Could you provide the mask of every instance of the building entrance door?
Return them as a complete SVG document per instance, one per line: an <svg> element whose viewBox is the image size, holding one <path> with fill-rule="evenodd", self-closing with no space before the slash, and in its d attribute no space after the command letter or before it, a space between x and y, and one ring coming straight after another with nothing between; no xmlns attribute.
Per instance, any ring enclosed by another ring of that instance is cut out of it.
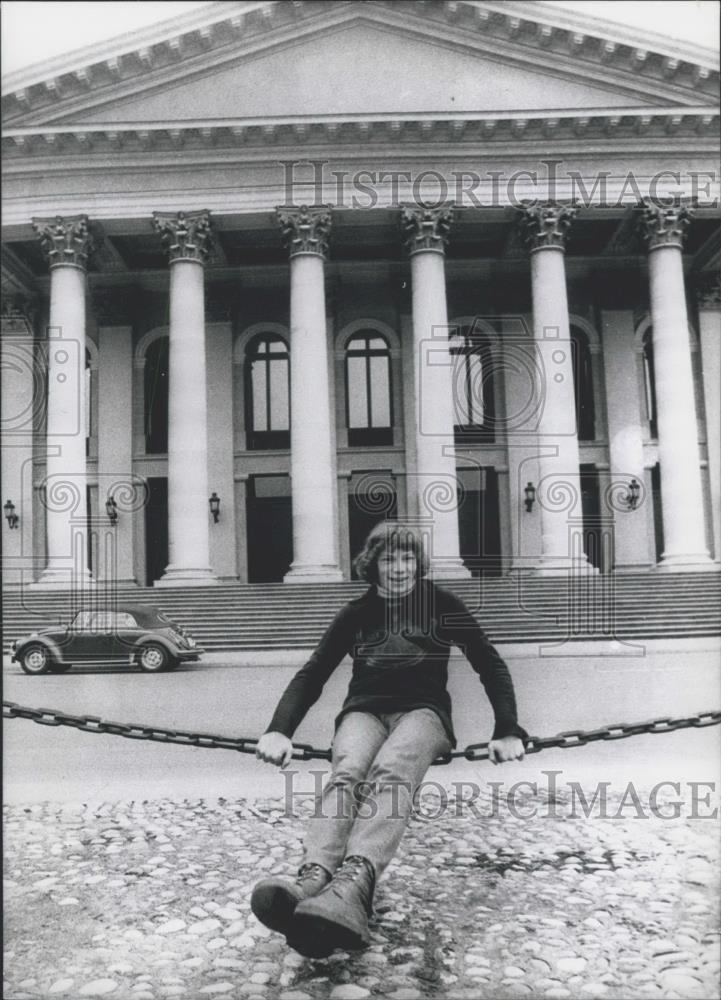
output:
<svg viewBox="0 0 721 1000"><path fill-rule="evenodd" d="M460 555L465 565L474 576L499 576L501 572L501 556L498 487L498 476L493 467L477 467L472 469L459 469L457 474L463 488L458 510Z"/></svg>
<svg viewBox="0 0 721 1000"><path fill-rule="evenodd" d="M247 500L247 532L248 582L253 583L281 582L290 567L293 557L292 524L292 508L290 478L284 475L252 476L248 481Z"/></svg>
<svg viewBox="0 0 721 1000"><path fill-rule="evenodd" d="M152 586L155 581L161 578L169 561L168 538L168 486L166 477L151 477L147 479L148 497L145 509L146 586Z"/></svg>
<svg viewBox="0 0 721 1000"><path fill-rule="evenodd" d="M349 544L351 564L351 579L359 579L353 567L353 560L361 550L370 531L381 521L397 519L397 498L394 481L391 476L365 474L357 477L357 489L353 487L352 479L348 499ZM363 487L368 484L372 478L372 490Z"/></svg>
<svg viewBox="0 0 721 1000"><path fill-rule="evenodd" d="M651 469L651 485L653 513L654 538L656 562L660 562L664 549L664 538L661 499L661 471L660 464L656 463Z"/></svg>
<svg viewBox="0 0 721 1000"><path fill-rule="evenodd" d="M603 529L601 525L601 514L599 480L596 466L592 464L581 464L580 469L580 481L582 500L583 532L583 548L588 562L602 572L606 572L605 559L605 550L603 544Z"/></svg>

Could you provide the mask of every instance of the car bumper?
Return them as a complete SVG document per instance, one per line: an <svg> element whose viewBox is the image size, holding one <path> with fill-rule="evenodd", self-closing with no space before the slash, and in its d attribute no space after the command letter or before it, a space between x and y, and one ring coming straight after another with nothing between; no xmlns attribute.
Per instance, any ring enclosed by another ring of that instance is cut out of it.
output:
<svg viewBox="0 0 721 1000"><path fill-rule="evenodd" d="M201 654L206 651L200 647L195 647L190 650L180 650L175 654L178 661L185 662L191 662L199 660Z"/></svg>

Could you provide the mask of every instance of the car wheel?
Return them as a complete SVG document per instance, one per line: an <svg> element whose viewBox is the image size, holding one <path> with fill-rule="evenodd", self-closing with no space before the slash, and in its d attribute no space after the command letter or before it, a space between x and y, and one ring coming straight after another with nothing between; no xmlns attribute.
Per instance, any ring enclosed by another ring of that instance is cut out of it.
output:
<svg viewBox="0 0 721 1000"><path fill-rule="evenodd" d="M141 648L137 658L138 664L143 671L150 672L160 672L167 669L170 661L170 657L164 647L155 643L148 643Z"/></svg>
<svg viewBox="0 0 721 1000"><path fill-rule="evenodd" d="M46 673L50 669L51 663L51 659L48 650L43 646L39 644L31 644L23 651L20 662L22 670L27 674L34 675L38 675Z"/></svg>
<svg viewBox="0 0 721 1000"><path fill-rule="evenodd" d="M64 673L70 670L73 664L61 663L50 663L49 668L50 673Z"/></svg>

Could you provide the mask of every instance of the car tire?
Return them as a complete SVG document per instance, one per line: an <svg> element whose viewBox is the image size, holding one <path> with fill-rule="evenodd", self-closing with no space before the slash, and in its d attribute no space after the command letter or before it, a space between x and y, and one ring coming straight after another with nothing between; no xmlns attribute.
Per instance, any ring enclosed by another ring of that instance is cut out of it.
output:
<svg viewBox="0 0 721 1000"><path fill-rule="evenodd" d="M51 663L49 666L49 671L52 673L64 673L70 670L73 664L61 663Z"/></svg>
<svg viewBox="0 0 721 1000"><path fill-rule="evenodd" d="M33 675L40 675L48 672L51 666L51 657L47 648L40 643L34 643L26 647L22 653L20 659L20 664L22 669L26 674Z"/></svg>
<svg viewBox="0 0 721 1000"><path fill-rule="evenodd" d="M170 661L170 657L167 651L162 645L155 643L147 643L142 646L137 655L137 663L141 670L153 673L162 672L168 669Z"/></svg>

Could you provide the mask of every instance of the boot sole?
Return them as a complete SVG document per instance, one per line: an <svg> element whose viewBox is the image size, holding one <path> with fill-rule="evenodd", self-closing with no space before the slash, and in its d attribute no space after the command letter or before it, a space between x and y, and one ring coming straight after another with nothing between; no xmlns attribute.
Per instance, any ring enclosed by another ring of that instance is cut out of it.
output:
<svg viewBox="0 0 721 1000"><path fill-rule="evenodd" d="M354 951L366 948L370 943L370 936L320 915L303 912L296 912L293 920L292 937L300 945L316 942L323 942L332 950L336 949ZM290 939L288 943L302 954L306 954L295 945L290 943Z"/></svg>
<svg viewBox="0 0 721 1000"><path fill-rule="evenodd" d="M299 901L295 896L282 886L266 886L260 885L254 890L251 897L251 910L260 922L271 930L287 934L293 921L295 910Z"/></svg>
<svg viewBox="0 0 721 1000"><path fill-rule="evenodd" d="M302 930L295 923L286 936L286 942L289 947L304 957L311 959L323 959L329 957L337 947L333 942L328 942L316 935L306 938ZM315 933L311 928L310 934Z"/></svg>

